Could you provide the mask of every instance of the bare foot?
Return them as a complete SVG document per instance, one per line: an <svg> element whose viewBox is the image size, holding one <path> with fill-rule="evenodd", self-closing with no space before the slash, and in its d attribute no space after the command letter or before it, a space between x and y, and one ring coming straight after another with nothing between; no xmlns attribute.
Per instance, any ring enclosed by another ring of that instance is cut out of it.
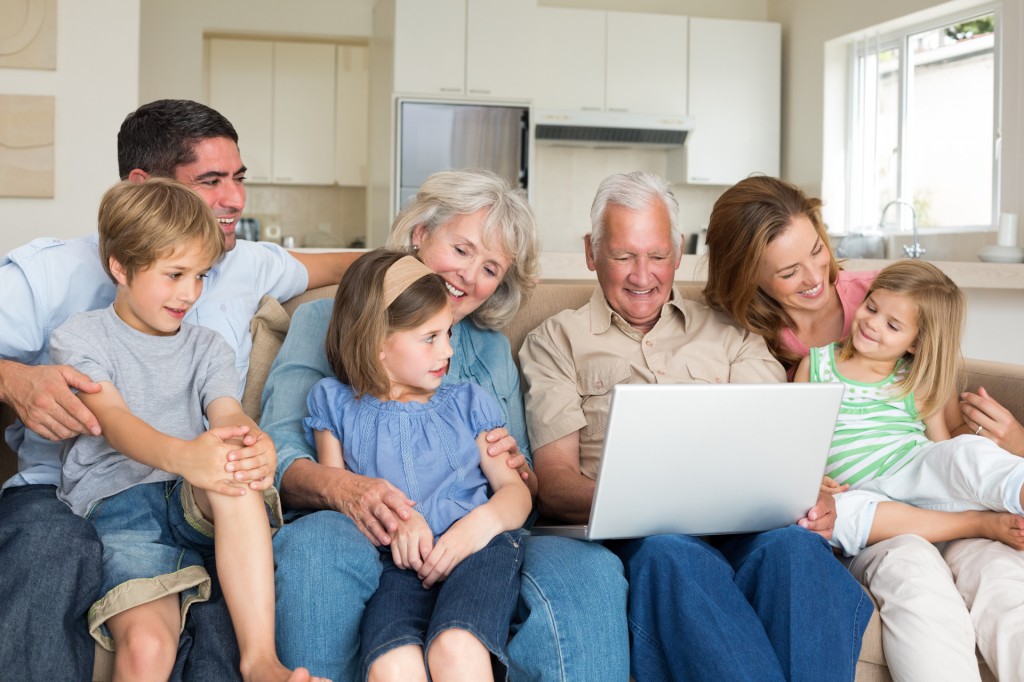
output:
<svg viewBox="0 0 1024 682"><path fill-rule="evenodd" d="M1008 512L986 512L982 521L983 537L999 541L1017 550L1024 550L1024 518Z"/></svg>
<svg viewBox="0 0 1024 682"><path fill-rule="evenodd" d="M276 661L272 664L257 664L252 667L252 672L247 675L242 673L246 682L331 682L328 678L311 676L308 670L300 667L292 671Z"/></svg>

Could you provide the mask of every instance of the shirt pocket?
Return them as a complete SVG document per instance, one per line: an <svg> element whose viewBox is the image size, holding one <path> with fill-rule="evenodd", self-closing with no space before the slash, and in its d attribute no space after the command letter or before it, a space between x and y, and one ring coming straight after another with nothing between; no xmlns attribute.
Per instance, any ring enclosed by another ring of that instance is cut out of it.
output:
<svg viewBox="0 0 1024 682"><path fill-rule="evenodd" d="M720 364L697 361L689 361L685 363L685 371L689 378L689 383L695 383L718 384L729 383L730 370L729 366Z"/></svg>
<svg viewBox="0 0 1024 682"><path fill-rule="evenodd" d="M617 384L628 383L631 375L629 364L623 360L609 360L590 364L578 375L578 389L582 399L582 407L587 424L583 430L584 436L591 437L603 433L606 429L612 389Z"/></svg>

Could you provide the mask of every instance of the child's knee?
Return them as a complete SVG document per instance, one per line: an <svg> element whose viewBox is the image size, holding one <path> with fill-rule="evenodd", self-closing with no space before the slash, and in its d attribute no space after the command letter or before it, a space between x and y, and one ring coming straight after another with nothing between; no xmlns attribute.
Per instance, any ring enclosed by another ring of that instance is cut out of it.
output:
<svg viewBox="0 0 1024 682"><path fill-rule="evenodd" d="M426 668L423 661L422 647L413 645L405 645L389 651L377 658L370 667L368 674L368 682L427 682Z"/></svg>
<svg viewBox="0 0 1024 682"><path fill-rule="evenodd" d="M177 633L166 628L140 625L125 630L116 641L116 658L118 668L129 673L127 679L137 679L130 671L136 671L150 675L157 671L165 670L169 673L174 666L178 642Z"/></svg>

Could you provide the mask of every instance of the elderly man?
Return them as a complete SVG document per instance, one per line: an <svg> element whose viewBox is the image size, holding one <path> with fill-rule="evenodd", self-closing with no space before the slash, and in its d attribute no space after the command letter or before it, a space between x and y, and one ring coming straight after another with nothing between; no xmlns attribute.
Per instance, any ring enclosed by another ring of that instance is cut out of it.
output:
<svg viewBox="0 0 1024 682"><path fill-rule="evenodd" d="M784 373L760 337L751 334L701 304L682 299L672 280L681 258L676 201L665 181L649 173L610 176L600 185L591 211L592 231L585 241L587 263L600 282L589 303L578 310L560 312L529 334L519 354L527 387L526 409L539 486L539 504L543 515L573 523L588 521L612 387L616 383L699 383L784 381ZM629 620L632 637L631 669L635 679L853 680L862 634L873 608L860 586L833 557L824 538L834 525L834 504L826 494L797 526L709 541L691 536L665 535L608 544L623 561L630 585ZM685 448L685 424L679 434ZM690 453L701 458L712 453Z"/></svg>

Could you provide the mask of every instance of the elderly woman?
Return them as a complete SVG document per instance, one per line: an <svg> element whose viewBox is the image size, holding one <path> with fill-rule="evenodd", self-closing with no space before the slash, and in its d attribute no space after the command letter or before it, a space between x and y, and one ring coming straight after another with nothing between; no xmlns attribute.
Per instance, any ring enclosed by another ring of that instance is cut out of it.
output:
<svg viewBox="0 0 1024 682"><path fill-rule="evenodd" d="M339 680L356 680L359 625L365 603L375 590L381 570L377 547L389 544L398 517L407 518L412 502L387 482L320 465L304 439L301 421L306 415L306 394L317 381L332 374L326 358L324 343L333 301L327 297L298 307L264 390L262 426L276 444L278 453L277 483L287 507L311 512L280 529L275 539L278 650L283 661L300 660L316 674ZM528 442L518 375L506 338L498 330L508 323L531 291L538 274L538 241L533 216L521 192L512 190L498 177L485 171L452 171L433 174L424 182L411 205L397 216L388 246L413 253L446 281L455 320L451 340L454 353L445 382L473 381L492 393L504 410L509 428L489 432L489 455L504 457L511 468L519 468L534 494L537 485L526 464ZM531 537L526 542L520 602L509 647L511 679L552 680L622 680L628 679L628 634L625 621L626 586L620 563L601 548L563 538Z"/></svg>
<svg viewBox="0 0 1024 682"><path fill-rule="evenodd" d="M707 304L733 317L742 326L765 337L771 352L790 370L813 348L839 340L849 334L852 318L876 272L846 272L837 265L820 213L821 200L808 197L796 186L773 177L751 176L728 189L715 203L707 230L708 279L704 292ZM883 645L891 674L898 680L940 679L979 680L975 651L976 643L991 670L1001 679L1024 679L1024 630L1019 624L1024 614L1019 608L1019 586L1024 580L1024 562L1019 553L998 542L980 539L951 542L941 551L918 536L901 536L866 548L847 564L879 602L883 628ZM955 433L983 433L1008 450L1024 456L1024 427L983 390L962 395L963 402L947 408L947 421Z"/></svg>

